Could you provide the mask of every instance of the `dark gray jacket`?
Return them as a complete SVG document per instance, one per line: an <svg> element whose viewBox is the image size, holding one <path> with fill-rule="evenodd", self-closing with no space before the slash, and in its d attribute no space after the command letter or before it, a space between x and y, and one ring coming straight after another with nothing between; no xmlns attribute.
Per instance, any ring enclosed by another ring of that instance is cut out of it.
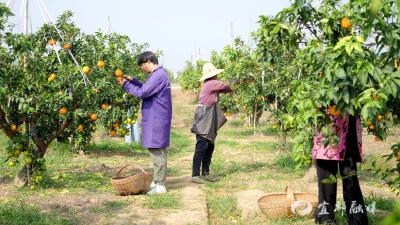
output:
<svg viewBox="0 0 400 225"><path fill-rule="evenodd" d="M191 132L200 135L205 138L213 142L214 142L217 135L217 130L223 126L227 120L219 104L218 103L211 106L199 105L196 109L195 113L192 127Z"/></svg>

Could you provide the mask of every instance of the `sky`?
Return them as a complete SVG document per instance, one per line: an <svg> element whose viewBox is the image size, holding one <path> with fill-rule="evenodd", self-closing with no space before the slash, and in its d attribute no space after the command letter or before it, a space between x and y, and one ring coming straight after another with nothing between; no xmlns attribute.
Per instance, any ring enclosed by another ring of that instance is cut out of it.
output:
<svg viewBox="0 0 400 225"><path fill-rule="evenodd" d="M166 68L175 72L183 69L186 60L190 61L196 51L198 58L208 60L212 50L219 51L231 41L231 36L240 37L248 42L250 32L256 30L259 15L274 15L281 10L290 5L290 0L167 0L154 0L150 1L140 0L43 0L49 12L50 16L54 19L65 10L72 10L74 14L73 21L86 33L91 33L101 30L106 32L108 17L110 18L112 31L129 36L133 42L149 44L149 51L162 50L163 54L159 61ZM37 29L44 21L39 9L39 0L29 0L29 13L33 31ZM14 0L13 11L16 16L10 20L16 25L17 32L22 30L22 21L21 4L23 0ZM0 1L7 4L9 0L0 0Z"/></svg>

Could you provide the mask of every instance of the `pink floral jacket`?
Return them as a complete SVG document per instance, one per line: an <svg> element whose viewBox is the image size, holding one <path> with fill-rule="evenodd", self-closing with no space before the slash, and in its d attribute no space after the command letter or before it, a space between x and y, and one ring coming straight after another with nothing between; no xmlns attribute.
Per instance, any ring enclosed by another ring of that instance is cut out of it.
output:
<svg viewBox="0 0 400 225"><path fill-rule="evenodd" d="M346 138L348 131L349 120L349 116L347 114L345 119L338 117L337 118L331 117L333 124L332 130L333 128L339 137L339 143L336 145L332 145L324 146L325 137L320 133L316 129L316 133L314 137L314 145L312 151L312 155L313 159L334 160L344 160L345 153L346 149ZM362 161L362 134L361 119L357 115L356 120L356 128L358 147L360 158Z"/></svg>

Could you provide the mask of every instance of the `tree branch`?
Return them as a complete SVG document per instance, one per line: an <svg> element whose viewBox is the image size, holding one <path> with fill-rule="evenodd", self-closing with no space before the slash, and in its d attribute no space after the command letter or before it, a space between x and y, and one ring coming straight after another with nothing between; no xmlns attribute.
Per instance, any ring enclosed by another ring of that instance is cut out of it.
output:
<svg viewBox="0 0 400 225"><path fill-rule="evenodd" d="M71 121L66 118L65 118L61 125L60 126L58 130L49 135L46 143L48 145L56 138L61 135L64 131L71 123Z"/></svg>
<svg viewBox="0 0 400 225"><path fill-rule="evenodd" d="M38 116L39 115L35 114L31 117L33 118L29 121L28 122L31 130L29 132L31 133L33 141L38 148L39 150L39 156L42 157L45 155L48 144L41 138L40 138L36 129L37 128L36 124L37 122Z"/></svg>
<svg viewBox="0 0 400 225"><path fill-rule="evenodd" d="M11 129L7 121L4 110L1 107L0 109L0 128L2 128L6 135L10 138L14 137L13 136L12 130Z"/></svg>
<svg viewBox="0 0 400 225"><path fill-rule="evenodd" d="M315 30L310 27L307 23L303 23L308 30L321 42L323 41L318 37L318 36Z"/></svg>

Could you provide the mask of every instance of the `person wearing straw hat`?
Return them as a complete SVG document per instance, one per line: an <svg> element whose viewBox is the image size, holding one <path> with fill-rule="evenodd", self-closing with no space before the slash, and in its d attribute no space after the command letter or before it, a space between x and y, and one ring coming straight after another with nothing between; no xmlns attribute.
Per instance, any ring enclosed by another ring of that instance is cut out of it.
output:
<svg viewBox="0 0 400 225"><path fill-rule="evenodd" d="M191 131L196 134L196 144L193 158L192 173L192 182L201 184L207 181L218 181L215 177L210 176L210 169L211 160L215 145L214 144L217 134L217 130L222 127L227 120L218 103L219 99L219 93L227 93L232 91L230 86L217 79L217 75L224 71L223 69L218 69L211 63L204 63L202 70L202 76L199 81L204 82L199 96L199 103L195 112L193 123ZM200 167L201 169L201 175L200 172Z"/></svg>
<svg viewBox="0 0 400 225"><path fill-rule="evenodd" d="M149 74L148 79L143 83L139 82L135 77L128 77L117 81L124 89L128 93L142 99L142 105L141 109L142 113L142 146L148 149L154 165L154 179L151 185L151 190L146 194L150 195L155 194L165 193L166 191L165 185L167 172L167 148L170 142L170 134L172 115L172 109L171 86L168 76L164 68L158 65L158 60L154 52L146 51L139 56L137 63L140 68L144 73Z"/></svg>

